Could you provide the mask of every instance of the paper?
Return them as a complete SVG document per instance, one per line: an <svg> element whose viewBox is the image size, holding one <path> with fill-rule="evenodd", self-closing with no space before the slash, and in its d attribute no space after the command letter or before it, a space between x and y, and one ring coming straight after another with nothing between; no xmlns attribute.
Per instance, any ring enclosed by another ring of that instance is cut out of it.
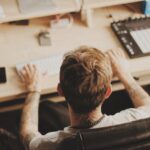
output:
<svg viewBox="0 0 150 150"><path fill-rule="evenodd" d="M55 4L54 4L53 0L18 0L19 8L22 14L23 13L27 13L38 12L47 11L55 8Z"/></svg>
<svg viewBox="0 0 150 150"><path fill-rule="evenodd" d="M4 18L5 16L4 11L2 6L0 4L0 18Z"/></svg>

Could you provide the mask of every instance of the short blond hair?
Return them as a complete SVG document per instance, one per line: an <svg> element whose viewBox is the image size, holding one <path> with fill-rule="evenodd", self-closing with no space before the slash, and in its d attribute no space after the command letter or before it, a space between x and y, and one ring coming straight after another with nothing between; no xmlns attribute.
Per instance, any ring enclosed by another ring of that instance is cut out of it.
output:
<svg viewBox="0 0 150 150"><path fill-rule="evenodd" d="M95 48L89 47L84 47L86 46L82 47L81 47L74 51L72 51L66 54L61 67L60 72L60 85L67 101L75 112L78 113L88 113L92 111L103 102L105 93L106 93L106 90L110 85L111 80L112 76L112 71L110 62L108 58L103 52Z"/></svg>

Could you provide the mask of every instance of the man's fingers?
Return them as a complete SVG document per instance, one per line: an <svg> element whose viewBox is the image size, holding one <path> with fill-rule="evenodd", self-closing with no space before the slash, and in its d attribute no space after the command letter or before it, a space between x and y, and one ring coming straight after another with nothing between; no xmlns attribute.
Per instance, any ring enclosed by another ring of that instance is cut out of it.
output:
<svg viewBox="0 0 150 150"><path fill-rule="evenodd" d="M26 82L25 81L23 70L22 69L19 73L19 77L20 76L22 82Z"/></svg>
<svg viewBox="0 0 150 150"><path fill-rule="evenodd" d="M114 55L120 57L125 57L123 52L122 49L118 48L120 49L113 50Z"/></svg>
<svg viewBox="0 0 150 150"><path fill-rule="evenodd" d="M20 74L21 79L24 83L26 87L29 91L34 91L39 90L37 91L41 90L41 84L40 86L41 82L41 77L39 72L36 66L32 64L28 64L24 66L22 70L21 70L19 74Z"/></svg>
<svg viewBox="0 0 150 150"><path fill-rule="evenodd" d="M34 72L34 68L32 64L27 64L27 66L30 72L30 74L33 74Z"/></svg>
<svg viewBox="0 0 150 150"><path fill-rule="evenodd" d="M125 58L125 56L124 52L120 49L120 53L123 58Z"/></svg>
<svg viewBox="0 0 150 150"><path fill-rule="evenodd" d="M115 56L113 51L111 50L110 50L106 52L106 54L111 60L116 58L115 57Z"/></svg>
<svg viewBox="0 0 150 150"><path fill-rule="evenodd" d="M114 50L110 50L106 52L107 55L112 58L118 58L122 57L125 58L124 54L121 49L114 49L116 50L112 49Z"/></svg>
<svg viewBox="0 0 150 150"><path fill-rule="evenodd" d="M29 80L31 76L31 74L32 74L30 70L31 70L29 65L25 65L23 69L24 69L26 73L26 76Z"/></svg>
<svg viewBox="0 0 150 150"><path fill-rule="evenodd" d="M120 52L116 49L117 50L111 50L112 55L116 57L119 57L120 56Z"/></svg>
<svg viewBox="0 0 150 150"><path fill-rule="evenodd" d="M35 77L36 74L37 76L37 69L35 65L33 64L27 64L25 67L27 74L28 78L31 79Z"/></svg>
<svg viewBox="0 0 150 150"><path fill-rule="evenodd" d="M39 72L39 69L38 68L34 63L33 66L32 66L34 70L34 74L35 73Z"/></svg>
<svg viewBox="0 0 150 150"><path fill-rule="evenodd" d="M28 77L27 73L25 69L24 69L20 71L20 75L23 82L27 82L28 78Z"/></svg>

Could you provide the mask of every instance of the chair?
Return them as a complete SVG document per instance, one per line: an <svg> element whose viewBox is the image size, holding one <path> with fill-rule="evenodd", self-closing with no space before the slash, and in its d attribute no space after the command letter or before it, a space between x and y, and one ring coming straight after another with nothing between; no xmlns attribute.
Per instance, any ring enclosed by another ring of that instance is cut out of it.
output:
<svg viewBox="0 0 150 150"><path fill-rule="evenodd" d="M132 122L114 126L101 128L97 129L89 129L83 130L72 136L66 139L61 142L58 149L61 150L150 150L150 118L146 118L148 119L144 119Z"/></svg>
<svg viewBox="0 0 150 150"><path fill-rule="evenodd" d="M0 128L0 150L24 150L24 149L20 143L18 138L14 135L15 134L11 132L2 128Z"/></svg>

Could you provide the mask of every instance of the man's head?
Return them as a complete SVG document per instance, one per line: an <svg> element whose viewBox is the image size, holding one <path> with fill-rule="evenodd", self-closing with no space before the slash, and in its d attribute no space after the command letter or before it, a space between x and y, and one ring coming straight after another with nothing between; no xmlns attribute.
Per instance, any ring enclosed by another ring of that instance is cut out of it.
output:
<svg viewBox="0 0 150 150"><path fill-rule="evenodd" d="M97 108L98 106L102 104L105 99L109 96L111 92L110 85L112 74L111 66L109 60L104 53L95 48L87 47L80 47L80 48L76 50L66 54L66 55L63 61L60 71L60 79L59 90L61 90L63 95L64 95L68 103L74 112L78 114L87 114L91 112Z"/></svg>

